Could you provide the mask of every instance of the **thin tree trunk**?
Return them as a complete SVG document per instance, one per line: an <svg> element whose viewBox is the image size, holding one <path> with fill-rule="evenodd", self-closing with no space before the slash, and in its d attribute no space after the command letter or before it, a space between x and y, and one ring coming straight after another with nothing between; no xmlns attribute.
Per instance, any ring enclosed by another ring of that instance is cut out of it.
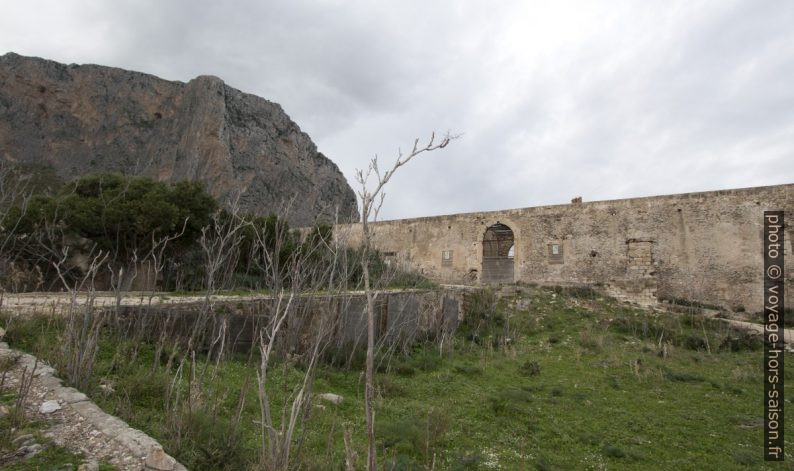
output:
<svg viewBox="0 0 794 471"><path fill-rule="evenodd" d="M369 256L370 249L369 230L367 220L369 205L365 201L364 206L363 232L364 246L362 264L364 279L364 288L367 300L367 348L365 382L365 409L368 444L368 459L367 470L372 471L377 470L376 461L376 454L374 432L374 409L373 405L374 395L374 341L375 333L374 328L375 324L374 315L374 297L370 287Z"/></svg>

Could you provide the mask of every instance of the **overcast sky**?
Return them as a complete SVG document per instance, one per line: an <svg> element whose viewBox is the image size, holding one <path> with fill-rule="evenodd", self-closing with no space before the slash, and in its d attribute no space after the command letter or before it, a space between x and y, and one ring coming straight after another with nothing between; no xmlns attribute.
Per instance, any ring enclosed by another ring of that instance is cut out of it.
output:
<svg viewBox="0 0 794 471"><path fill-rule="evenodd" d="M219 76L232 86L279 103L355 186L354 175L376 153L384 165L416 138L449 130L464 136L442 151L425 155L400 170L389 185L381 219L387 219L565 203L580 195L586 201L794 182L794 1L558 1L432 1L235 1L35 1L3 2L0 18L0 54L10 51L71 63L96 63L151 73L167 79L186 81L202 73Z"/></svg>

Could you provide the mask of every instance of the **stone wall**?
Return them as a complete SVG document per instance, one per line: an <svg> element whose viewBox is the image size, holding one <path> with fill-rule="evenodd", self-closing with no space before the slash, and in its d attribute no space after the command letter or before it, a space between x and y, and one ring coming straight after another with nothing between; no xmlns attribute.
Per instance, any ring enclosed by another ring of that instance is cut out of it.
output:
<svg viewBox="0 0 794 471"><path fill-rule="evenodd" d="M257 299L213 302L212 315L205 321L199 321L202 302L174 304L126 305L121 307L121 318L126 321L131 331L137 330L147 335L157 335L164 330L172 337L187 339L198 321L205 323L199 328L208 334L204 336L206 342L222 340L223 344L234 351L245 352L256 346L259 329L267 325L276 309L283 309L288 300L265 296ZM390 345L400 343L410 344L415 339L448 335L454 331L463 315L464 300L468 291L457 289L377 291L375 302L375 334L377 343ZM279 349L290 352L301 352L311 345L317 332L326 332L331 345L348 351L349 347L365 347L367 331L366 296L361 292L354 293L302 295L290 302L290 315L281 330Z"/></svg>
<svg viewBox="0 0 794 471"><path fill-rule="evenodd" d="M785 210L789 219L786 229L786 291L791 296L793 233L790 229L794 215L794 184L571 204L378 222L373 224L374 244L388 259L419 271L437 282L459 284L477 284L482 282L483 256L483 239L487 228L497 224L506 225L513 231L515 245L513 251L514 281L548 284L598 284L631 300L647 303L660 299L678 299L757 311L762 310L762 215L764 210ZM337 225L335 234L347 244L358 245L361 235L361 224Z"/></svg>

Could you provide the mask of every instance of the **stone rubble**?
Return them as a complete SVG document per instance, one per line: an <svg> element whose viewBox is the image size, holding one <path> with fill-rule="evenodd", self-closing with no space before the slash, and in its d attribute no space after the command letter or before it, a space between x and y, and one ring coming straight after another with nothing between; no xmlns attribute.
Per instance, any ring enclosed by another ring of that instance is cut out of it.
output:
<svg viewBox="0 0 794 471"><path fill-rule="evenodd" d="M48 414L52 413L61 409L60 404L55 400L50 400L43 402L39 408L39 413L44 414Z"/></svg>
<svg viewBox="0 0 794 471"><path fill-rule="evenodd" d="M321 400L332 403L333 404L338 405L342 403L344 398L339 395L331 393L323 393L316 396Z"/></svg>
<svg viewBox="0 0 794 471"><path fill-rule="evenodd" d="M121 420L104 412L82 393L73 388L63 386L52 368L36 361L33 356L13 351L5 342L0 342L0 359L17 356L19 360L7 376L4 387L5 391L17 391L24 368L31 371L36 363L34 378L25 408L27 418L41 421L49 424L43 435L57 445L83 455L86 461L78 467L78 471L94 471L98 469L98 461L105 460L121 471L186 471L185 467L163 451L162 446L155 440L144 433L131 427ZM14 456L26 460L43 450L45 446L35 442L33 435L24 435L15 438L13 444L19 447ZM0 416L9 412L5 407L0 406Z"/></svg>

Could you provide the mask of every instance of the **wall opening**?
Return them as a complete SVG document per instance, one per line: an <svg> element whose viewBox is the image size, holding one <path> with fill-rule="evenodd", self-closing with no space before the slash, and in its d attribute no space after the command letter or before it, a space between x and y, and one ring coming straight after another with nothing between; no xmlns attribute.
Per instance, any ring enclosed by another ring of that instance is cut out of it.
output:
<svg viewBox="0 0 794 471"><path fill-rule="evenodd" d="M515 252L513 231L507 226L503 224L498 223L487 228L484 235L483 242L482 283L512 283L514 280L514 254Z"/></svg>

